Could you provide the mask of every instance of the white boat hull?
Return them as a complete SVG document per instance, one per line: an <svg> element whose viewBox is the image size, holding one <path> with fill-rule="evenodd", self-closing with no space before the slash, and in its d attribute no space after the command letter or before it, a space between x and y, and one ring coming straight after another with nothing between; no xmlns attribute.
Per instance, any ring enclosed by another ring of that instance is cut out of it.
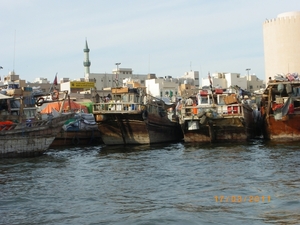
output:
<svg viewBox="0 0 300 225"><path fill-rule="evenodd" d="M29 137L23 136L25 137L13 137L8 139L6 138L0 137L0 141L2 146L0 152L1 155L5 155L6 157L10 156L14 156L18 155L27 156L39 155L45 152L51 144L55 138L54 136L44 137Z"/></svg>

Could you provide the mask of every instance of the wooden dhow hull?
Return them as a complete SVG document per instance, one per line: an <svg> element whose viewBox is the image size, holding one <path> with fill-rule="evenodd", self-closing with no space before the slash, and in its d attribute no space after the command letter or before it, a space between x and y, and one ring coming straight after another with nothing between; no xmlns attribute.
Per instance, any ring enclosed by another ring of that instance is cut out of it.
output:
<svg viewBox="0 0 300 225"><path fill-rule="evenodd" d="M201 143L210 142L214 143L221 142L244 142L249 140L258 136L260 132L261 120L259 122L260 114L256 114L252 107L250 105L236 102L228 105L224 104L201 104L190 106L182 105L180 109L180 122L184 135L184 142L197 142ZM215 95L216 100L221 98L217 95ZM198 95L197 95L199 102L202 98ZM212 97L210 95L206 98Z"/></svg>
<svg viewBox="0 0 300 225"><path fill-rule="evenodd" d="M13 124L9 126L2 127L0 133L0 141L1 145L0 152L0 157L4 158L9 157L20 157L35 156L43 154L49 147L55 138L55 137L61 129L64 122L73 116L73 114L67 114L48 120L41 121L37 121L30 123L23 123Z"/></svg>
<svg viewBox="0 0 300 225"><path fill-rule="evenodd" d="M59 133L56 136L54 140L51 144L50 147L73 146L84 145L94 145L103 143L101 137L99 130L89 130L69 131L64 131L62 128Z"/></svg>
<svg viewBox="0 0 300 225"><path fill-rule="evenodd" d="M148 114L147 119L143 118L142 111L137 113L117 113L101 114L105 117L104 121L99 122L98 128L100 132L104 144L109 145L119 145L142 144L153 144L158 143L171 142L182 141L183 135L180 127L178 123L170 121L164 118L159 118L159 116L155 115Z"/></svg>
<svg viewBox="0 0 300 225"><path fill-rule="evenodd" d="M265 139L270 140L275 142L279 142L300 141L300 80L293 80L284 79L284 81L280 81L276 80L270 81L262 96L261 105L261 110L263 115L264 121L263 133ZM290 79L290 75L288 78Z"/></svg>
<svg viewBox="0 0 300 225"><path fill-rule="evenodd" d="M300 139L300 114L289 114L284 117L280 120L276 120L274 116L270 116L267 118L265 118L265 137L266 139L278 142L299 141Z"/></svg>
<svg viewBox="0 0 300 225"><path fill-rule="evenodd" d="M101 134L101 137L105 145L122 145L145 144L151 144L169 142L176 142L184 140L181 128L178 122L176 115L168 113L175 107L175 104L167 104L161 99L156 98L150 95L146 94L146 87L138 87L134 88L123 87L119 88L113 88L111 98L107 101L93 104L93 113L98 124L98 128Z"/></svg>
<svg viewBox="0 0 300 225"><path fill-rule="evenodd" d="M221 118L223 119L218 119L208 122L211 124L203 125L199 125L199 129L193 130L189 130L184 126L184 141L187 142L226 142L231 141L238 142L247 141L249 138L246 132L246 128L244 122L239 118Z"/></svg>

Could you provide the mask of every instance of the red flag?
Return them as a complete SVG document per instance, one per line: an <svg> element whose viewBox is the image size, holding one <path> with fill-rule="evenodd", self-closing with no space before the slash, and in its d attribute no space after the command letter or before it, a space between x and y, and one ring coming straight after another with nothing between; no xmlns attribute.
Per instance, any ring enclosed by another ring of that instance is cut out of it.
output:
<svg viewBox="0 0 300 225"><path fill-rule="evenodd" d="M53 84L55 85L59 84L57 82L57 75L56 73L55 78Z"/></svg>

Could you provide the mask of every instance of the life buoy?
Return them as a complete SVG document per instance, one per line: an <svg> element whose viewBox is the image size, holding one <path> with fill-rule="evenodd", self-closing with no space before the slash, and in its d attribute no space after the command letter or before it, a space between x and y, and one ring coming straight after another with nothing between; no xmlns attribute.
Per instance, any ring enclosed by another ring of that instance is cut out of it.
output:
<svg viewBox="0 0 300 225"><path fill-rule="evenodd" d="M54 90L52 94L52 100L58 100L59 96L59 92L56 90Z"/></svg>
<svg viewBox="0 0 300 225"><path fill-rule="evenodd" d="M39 106L43 105L44 101L44 99L45 98L42 97L38 98L38 99L35 104L38 106Z"/></svg>

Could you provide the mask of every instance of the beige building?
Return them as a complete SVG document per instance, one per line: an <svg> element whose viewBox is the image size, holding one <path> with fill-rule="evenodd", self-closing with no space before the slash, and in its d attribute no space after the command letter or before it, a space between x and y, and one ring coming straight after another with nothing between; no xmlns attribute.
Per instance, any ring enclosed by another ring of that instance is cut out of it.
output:
<svg viewBox="0 0 300 225"><path fill-rule="evenodd" d="M117 69L113 69L112 73L91 73L86 75L86 79L95 81L95 86L97 90L103 90L104 88L122 86L123 82L124 79L129 78L133 79L134 80L138 79L141 81L139 81L143 86L145 85L145 81L147 78L147 74L142 75L140 74L133 74L133 72L131 68L115 68Z"/></svg>
<svg viewBox="0 0 300 225"><path fill-rule="evenodd" d="M300 73L300 11L296 12L288 12L279 14L276 19L268 19L264 22L263 27L264 44L265 64L265 80L267 84L269 77L274 78L275 75L279 74L296 73Z"/></svg>

